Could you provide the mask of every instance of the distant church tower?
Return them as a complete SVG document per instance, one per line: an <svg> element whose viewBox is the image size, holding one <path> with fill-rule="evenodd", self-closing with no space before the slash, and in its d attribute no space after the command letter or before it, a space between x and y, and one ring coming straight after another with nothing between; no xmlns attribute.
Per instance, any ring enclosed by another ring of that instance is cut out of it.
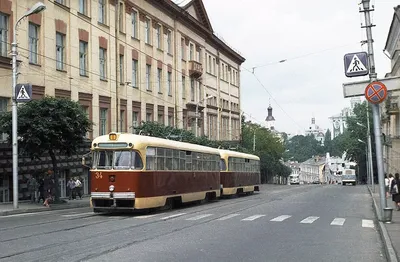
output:
<svg viewBox="0 0 400 262"><path fill-rule="evenodd" d="M274 130L275 128L275 119L272 114L272 111L273 109L270 104L267 110L268 110L268 115L265 120L266 120L266 127L270 130Z"/></svg>

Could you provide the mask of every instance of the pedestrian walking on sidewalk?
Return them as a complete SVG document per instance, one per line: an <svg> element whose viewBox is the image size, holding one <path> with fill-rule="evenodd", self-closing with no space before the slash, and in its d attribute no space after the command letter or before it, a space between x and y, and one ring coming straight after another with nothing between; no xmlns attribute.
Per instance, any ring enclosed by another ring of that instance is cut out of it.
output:
<svg viewBox="0 0 400 262"><path fill-rule="evenodd" d="M399 192L400 184L400 177L399 173L395 173L395 178L392 180L390 188L390 191L392 195L392 199L395 204L396 210L399 211L400 211L400 190Z"/></svg>

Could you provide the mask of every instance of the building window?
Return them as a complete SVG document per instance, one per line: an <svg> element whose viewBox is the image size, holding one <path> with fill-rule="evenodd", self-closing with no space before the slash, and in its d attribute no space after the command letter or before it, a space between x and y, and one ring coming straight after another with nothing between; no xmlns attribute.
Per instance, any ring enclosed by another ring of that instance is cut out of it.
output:
<svg viewBox="0 0 400 262"><path fill-rule="evenodd" d="M168 95L171 96L172 96L172 85L171 80L172 82L172 74L173 73L169 72L167 74L167 81Z"/></svg>
<svg viewBox="0 0 400 262"><path fill-rule="evenodd" d="M29 23L29 62L34 64L38 64L38 53L39 35L39 26L32 23Z"/></svg>
<svg viewBox="0 0 400 262"><path fill-rule="evenodd" d="M164 115L161 113L159 113L158 116L158 123L163 124L164 124Z"/></svg>
<svg viewBox="0 0 400 262"><path fill-rule="evenodd" d="M151 28L150 26L151 22L150 24L150 19L146 18L145 23L145 42L146 44L150 44L150 32Z"/></svg>
<svg viewBox="0 0 400 262"><path fill-rule="evenodd" d="M185 76L182 76L182 99L186 99L186 84L185 80L186 82Z"/></svg>
<svg viewBox="0 0 400 262"><path fill-rule="evenodd" d="M87 76L87 61L88 63L87 54L88 43L81 41L79 41L79 57L80 75L83 76Z"/></svg>
<svg viewBox="0 0 400 262"><path fill-rule="evenodd" d="M161 42L162 44L161 37L162 36L161 29L161 25L157 25L156 30L156 47L160 49L162 48Z"/></svg>
<svg viewBox="0 0 400 262"><path fill-rule="evenodd" d="M56 35L56 68L59 70L64 70L65 56L65 35L62 34L57 32Z"/></svg>
<svg viewBox="0 0 400 262"><path fill-rule="evenodd" d="M107 57L106 54L107 50L103 48L99 48L99 54L100 72L100 79L102 80L106 80L106 71L107 67L106 62Z"/></svg>
<svg viewBox="0 0 400 262"><path fill-rule="evenodd" d="M132 125L133 127L132 129L133 131L132 130L133 134L135 129L134 128L139 126L139 112L134 112L136 111L132 112Z"/></svg>
<svg viewBox="0 0 400 262"><path fill-rule="evenodd" d="M86 115L88 119L90 119L89 110L89 106L85 106L81 105L82 108L85 113L85 115ZM85 136L86 138L90 138L90 132L86 132Z"/></svg>
<svg viewBox="0 0 400 262"><path fill-rule="evenodd" d="M190 88L191 86L191 91L190 95L191 97L191 101L194 101L195 99L195 80L193 79L191 79L191 84Z"/></svg>
<svg viewBox="0 0 400 262"><path fill-rule="evenodd" d="M171 30L168 30L167 35L167 52L170 54L172 54L172 34Z"/></svg>
<svg viewBox="0 0 400 262"><path fill-rule="evenodd" d="M87 0L79 0L79 11L82 15L83 14L87 15Z"/></svg>
<svg viewBox="0 0 400 262"><path fill-rule="evenodd" d="M56 2L60 4L65 5L65 0L56 0Z"/></svg>
<svg viewBox="0 0 400 262"><path fill-rule="evenodd" d="M189 60L193 60L194 52L194 45L192 44L190 44L190 48L189 53L190 51L189 56Z"/></svg>
<svg viewBox="0 0 400 262"><path fill-rule="evenodd" d="M157 71L157 80L158 92L161 93L162 93L162 69L158 68Z"/></svg>
<svg viewBox="0 0 400 262"><path fill-rule="evenodd" d="M124 5L121 1L120 3L119 8L119 31L121 32L125 32L124 29L124 20L125 18L124 13L125 15Z"/></svg>
<svg viewBox="0 0 400 262"><path fill-rule="evenodd" d="M168 118L168 126L173 126L173 116L169 115Z"/></svg>
<svg viewBox="0 0 400 262"><path fill-rule="evenodd" d="M125 127L125 110L120 110L120 132L126 132Z"/></svg>
<svg viewBox="0 0 400 262"><path fill-rule="evenodd" d="M98 0L98 9L99 7L98 14L98 22L105 24L106 24L106 0Z"/></svg>
<svg viewBox="0 0 400 262"><path fill-rule="evenodd" d="M105 135L107 132L107 121L108 109L106 108L100 108L100 126L99 135Z"/></svg>
<svg viewBox="0 0 400 262"><path fill-rule="evenodd" d="M134 87L138 87L137 83L138 79L138 60L134 60L136 59L132 60L132 86Z"/></svg>
<svg viewBox="0 0 400 262"><path fill-rule="evenodd" d="M186 60L185 51L186 50L185 39L183 38L181 38L181 59Z"/></svg>
<svg viewBox="0 0 400 262"><path fill-rule="evenodd" d="M119 78L120 84L123 84L124 82L124 55L120 54L119 57Z"/></svg>
<svg viewBox="0 0 400 262"><path fill-rule="evenodd" d="M148 65L147 63L146 68L146 90L151 90L151 65Z"/></svg>
<svg viewBox="0 0 400 262"><path fill-rule="evenodd" d="M6 15L2 13L0 13L0 56L6 57L8 54L7 55L8 36L8 21L9 17Z"/></svg>
<svg viewBox="0 0 400 262"><path fill-rule="evenodd" d="M147 112L146 115L146 120L147 122L151 122L152 120L152 113Z"/></svg>
<svg viewBox="0 0 400 262"><path fill-rule="evenodd" d="M138 39L138 15L137 11L132 11L131 15L132 29L132 37Z"/></svg>

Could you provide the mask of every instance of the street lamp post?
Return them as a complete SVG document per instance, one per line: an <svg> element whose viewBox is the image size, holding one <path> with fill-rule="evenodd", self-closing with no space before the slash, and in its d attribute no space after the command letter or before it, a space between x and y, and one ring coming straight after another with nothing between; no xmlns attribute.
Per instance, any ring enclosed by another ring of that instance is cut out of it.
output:
<svg viewBox="0 0 400 262"><path fill-rule="evenodd" d="M12 154L13 166L12 170L13 174L13 208L16 209L18 208L18 144L17 113L16 89L17 81L17 50L18 46L16 38L17 34L17 29L19 24L21 20L29 16L40 12L46 9L46 7L42 2L38 2L21 17L17 21L14 26L13 37L13 41L11 45L12 49L11 51L12 61Z"/></svg>
<svg viewBox="0 0 400 262"><path fill-rule="evenodd" d="M215 96L207 96L207 97L197 102L196 104L195 121L195 137L198 137L198 122L199 114L198 110L199 112L198 106L199 108L199 103L214 97Z"/></svg>
<svg viewBox="0 0 400 262"><path fill-rule="evenodd" d="M358 122L357 121L357 125L361 126L367 129L367 134L368 142L367 147L368 145L368 161L369 167L370 181L372 189L372 190L375 194L374 177L373 165L372 156L372 151L371 136L370 132L369 113L369 108L367 105L367 126L364 125Z"/></svg>

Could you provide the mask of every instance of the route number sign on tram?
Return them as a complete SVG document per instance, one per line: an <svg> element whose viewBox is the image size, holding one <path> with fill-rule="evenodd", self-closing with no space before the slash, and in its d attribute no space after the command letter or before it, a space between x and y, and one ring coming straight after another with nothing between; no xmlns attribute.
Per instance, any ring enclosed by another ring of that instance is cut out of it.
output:
<svg viewBox="0 0 400 262"><path fill-rule="evenodd" d="M368 85L365 90L365 96L368 101L374 104L378 104L382 102L386 99L387 95L387 89L385 85L381 82L376 81L378 82L373 82Z"/></svg>

